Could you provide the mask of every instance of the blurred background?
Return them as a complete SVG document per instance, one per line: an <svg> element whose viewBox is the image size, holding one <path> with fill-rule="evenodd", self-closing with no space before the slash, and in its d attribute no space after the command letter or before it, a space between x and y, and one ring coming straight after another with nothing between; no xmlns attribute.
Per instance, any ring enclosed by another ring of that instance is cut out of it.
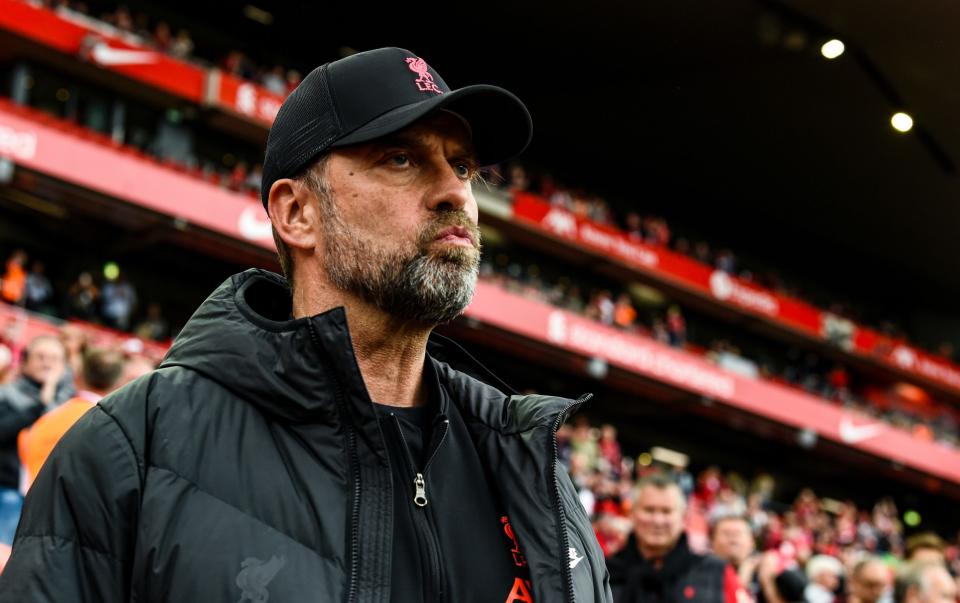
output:
<svg viewBox="0 0 960 603"><path fill-rule="evenodd" d="M711 520L730 513L747 515L756 545L800 567L814 554L831 555L850 565L864 552L877 553L893 567L905 557L907 539L919 534L959 570L960 431L959 278L960 62L959 12L954 2L796 1L504 3L362 7L349 3L0 1L0 382L21 379L21 350L38 334L55 334L67 344L68 362L79 375L85 346L111 347L139 366L156 364L197 305L227 276L251 266L277 269L270 227L258 199L265 134L284 97L315 66L356 52L385 45L406 47L426 59L453 88L472 83L501 84L525 100L535 120L534 143L517 162L489 167L477 191L485 247L477 298L464 317L442 328L516 390L595 398L559 435L564 456L606 552L613 554L626 538L634 479L655 471L673 474L690 500L687 535L697 549L707 549Z"/></svg>

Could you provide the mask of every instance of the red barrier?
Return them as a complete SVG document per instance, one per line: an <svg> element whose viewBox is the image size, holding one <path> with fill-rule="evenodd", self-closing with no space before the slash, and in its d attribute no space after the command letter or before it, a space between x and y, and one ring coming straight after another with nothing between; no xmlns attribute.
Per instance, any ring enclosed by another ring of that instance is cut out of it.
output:
<svg viewBox="0 0 960 603"><path fill-rule="evenodd" d="M207 81L207 103L245 118L266 128L270 127L285 97L273 93L260 86L217 70L210 70Z"/></svg>
<svg viewBox="0 0 960 603"><path fill-rule="evenodd" d="M835 406L819 398L776 384L752 379L725 371L695 356L669 347L643 336L625 333L571 313L515 295L489 283L480 282L474 301L465 314L479 321L576 354L604 359L612 365L694 394L707 397L772 421L799 429L812 429L821 437L960 485L960 453L937 443L925 441L870 417Z"/></svg>
<svg viewBox="0 0 960 603"><path fill-rule="evenodd" d="M960 393L960 367L944 359L938 358L903 341L894 341L870 329L858 326L804 302L763 288L722 272L677 252L631 240L625 233L615 228L595 223L565 209L553 206L543 198L529 193L515 193L513 216L516 220L530 224L550 234L602 255L613 258L642 272L744 311L761 316L782 326L810 336L834 342L845 350L876 359L894 368L914 374Z"/></svg>
<svg viewBox="0 0 960 603"><path fill-rule="evenodd" d="M253 243L271 251L275 249L269 221L260 203L245 196L222 189L191 176L175 172L149 159L61 131L53 121L46 125L14 113L9 106L0 105L0 157L8 157L18 164L76 185L231 237Z"/></svg>
<svg viewBox="0 0 960 603"><path fill-rule="evenodd" d="M199 104L203 99L205 73L203 68L171 57L138 44L136 38L88 17L68 10L56 12L28 4L19 0L0 0L0 28L68 54L106 69Z"/></svg>

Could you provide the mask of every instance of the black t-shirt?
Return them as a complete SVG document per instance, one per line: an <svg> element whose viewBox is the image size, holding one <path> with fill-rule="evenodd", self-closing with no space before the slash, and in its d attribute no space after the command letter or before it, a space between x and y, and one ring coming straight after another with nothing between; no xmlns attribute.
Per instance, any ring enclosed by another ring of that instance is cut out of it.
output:
<svg viewBox="0 0 960 603"><path fill-rule="evenodd" d="M491 603L531 601L528 569L507 517L500 512L501 507L491 483L491 472L482 468L465 424L453 404L445 401L432 373L424 372L433 387L428 405L416 408L401 408L375 404L387 445L393 474L394 510L394 528L391 602L396 603L446 601L460 603ZM421 493L427 502L424 506L417 505L417 473L423 478Z"/></svg>

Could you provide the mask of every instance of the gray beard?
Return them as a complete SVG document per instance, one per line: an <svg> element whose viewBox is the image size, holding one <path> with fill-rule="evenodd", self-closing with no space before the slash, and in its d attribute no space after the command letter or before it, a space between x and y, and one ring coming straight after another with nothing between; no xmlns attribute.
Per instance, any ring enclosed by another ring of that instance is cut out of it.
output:
<svg viewBox="0 0 960 603"><path fill-rule="evenodd" d="M375 249L368 242L348 232L338 217L328 216L324 223L326 267L331 282L339 289L354 294L388 314L401 319L418 321L434 325L449 322L461 314L473 298L479 270L479 252L473 249L458 247L431 250L432 234L439 231L437 227L425 228L418 240L416 250L392 252ZM443 220L444 225L450 224L452 220Z"/></svg>

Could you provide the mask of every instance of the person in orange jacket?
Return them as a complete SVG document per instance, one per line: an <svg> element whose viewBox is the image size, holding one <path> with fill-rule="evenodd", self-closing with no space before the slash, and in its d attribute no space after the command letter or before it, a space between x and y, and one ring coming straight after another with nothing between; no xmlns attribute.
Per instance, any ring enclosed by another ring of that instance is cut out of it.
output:
<svg viewBox="0 0 960 603"><path fill-rule="evenodd" d="M18 449L28 486L33 482L48 457L60 439L80 417L93 407L103 397L118 387L124 368L125 360L121 351L109 348L89 348L83 355L80 387L76 396L41 417L29 427L21 431L18 437Z"/></svg>
<svg viewBox="0 0 960 603"><path fill-rule="evenodd" d="M27 275L25 269L27 258L26 253L22 250L17 249L12 253L6 265L6 270L0 281L0 296L4 300L12 304L22 305L24 299L24 295Z"/></svg>

